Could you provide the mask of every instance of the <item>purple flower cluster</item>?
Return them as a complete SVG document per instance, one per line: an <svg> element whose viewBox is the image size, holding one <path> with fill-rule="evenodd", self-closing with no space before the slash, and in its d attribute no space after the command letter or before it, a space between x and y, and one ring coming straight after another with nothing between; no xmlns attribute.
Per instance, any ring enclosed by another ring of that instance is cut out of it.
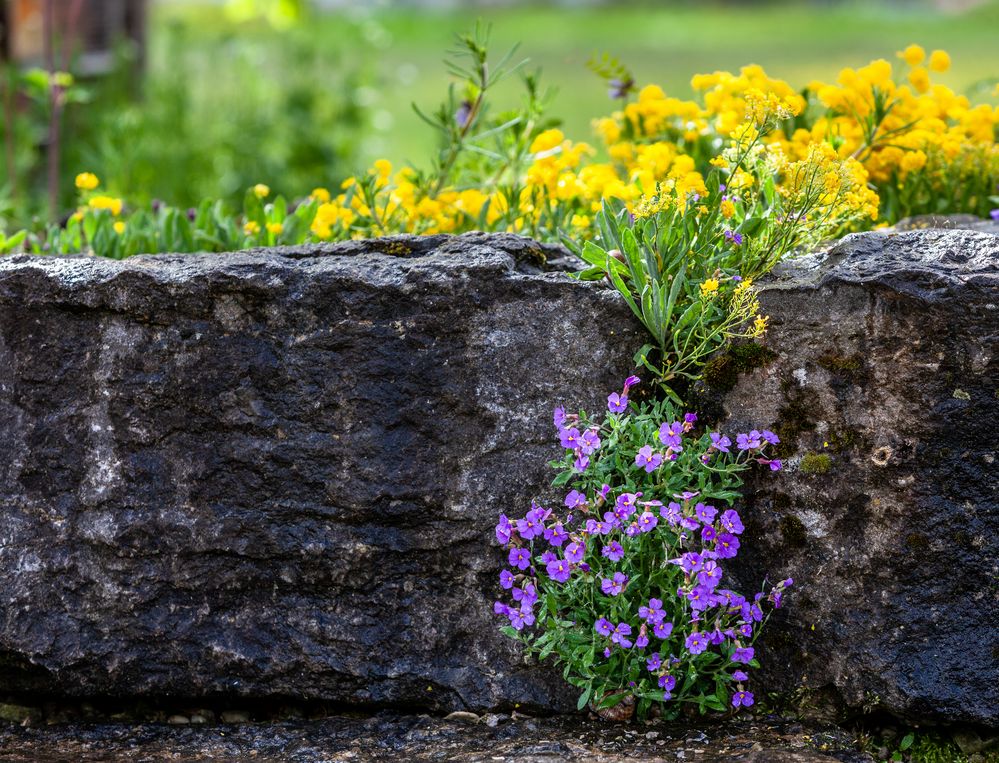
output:
<svg viewBox="0 0 999 763"><path fill-rule="evenodd" d="M640 660L646 671L638 683L654 683L668 700L677 686L675 674L686 675L686 665L711 649L725 659L724 677L737 686L731 702L736 707L752 706L753 694L745 689L748 666L756 666L753 644L767 604L780 608L784 591L794 582L790 578L749 599L723 587L723 561L737 556L745 527L737 510L717 507L711 503L713 473L756 461L778 471L781 462L765 457L764 451L780 439L768 430L738 433L733 440L718 431L689 437L698 420L694 413L662 419L636 406L628 416L628 392L639 380L631 376L608 400L609 417L602 427L558 408L553 416L560 444L572 454L563 461L565 471L556 484L574 484L562 498L564 516L535 502L523 518L512 520L502 514L495 530L497 540L506 547L508 568L500 571L499 584L513 599L508 603L497 601L493 607L517 632L536 623L535 609L540 597L559 612L542 627L584 627L614 672L617 660ZM698 490L676 489L677 482L698 485ZM706 466L696 481L684 475ZM610 484L620 477L622 487L615 491ZM614 446L600 450L604 441Z"/></svg>

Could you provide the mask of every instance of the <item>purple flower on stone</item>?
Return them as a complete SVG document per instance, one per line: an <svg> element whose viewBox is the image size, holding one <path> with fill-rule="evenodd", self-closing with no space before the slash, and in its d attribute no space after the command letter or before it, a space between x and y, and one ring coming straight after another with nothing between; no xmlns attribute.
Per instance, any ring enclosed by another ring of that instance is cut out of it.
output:
<svg viewBox="0 0 999 763"><path fill-rule="evenodd" d="M772 459L766 462L772 471L780 471L782 468L782 461L779 459Z"/></svg>
<svg viewBox="0 0 999 763"><path fill-rule="evenodd" d="M523 548L514 548L509 551L508 561L511 567L515 567L522 570L527 569L530 565L530 555L527 549Z"/></svg>
<svg viewBox="0 0 999 763"><path fill-rule="evenodd" d="M664 621L661 621L654 624L653 628L653 632L656 637L661 639L665 639L669 638L673 630L673 623Z"/></svg>
<svg viewBox="0 0 999 763"><path fill-rule="evenodd" d="M689 635L686 640L685 644L690 653L695 655L703 653L707 648L709 643L707 637L702 632L696 632Z"/></svg>
<svg viewBox="0 0 999 763"><path fill-rule="evenodd" d="M580 442L580 449L584 455L590 455L600 447L601 443L600 439L596 431L592 429L588 429L581 435Z"/></svg>
<svg viewBox="0 0 999 763"><path fill-rule="evenodd" d="M632 633L632 629L627 623L621 622L614 629L611 639L613 643L617 643L623 648L629 648L633 645L629 639L625 638Z"/></svg>
<svg viewBox="0 0 999 763"><path fill-rule="evenodd" d="M743 451L757 449L761 448L763 444L762 435L758 430L753 430L748 433L741 433L737 435L736 443L739 450Z"/></svg>
<svg viewBox="0 0 999 763"><path fill-rule="evenodd" d="M601 582L601 589L604 594L610 596L616 596L622 593L628 581L628 577L620 572L615 572L612 578L604 578Z"/></svg>
<svg viewBox="0 0 999 763"><path fill-rule="evenodd" d="M527 583L523 589L515 588L512 592L513 600L521 602L522 608L530 608L533 604L537 602L538 598L536 587L531 583Z"/></svg>
<svg viewBox="0 0 999 763"><path fill-rule="evenodd" d="M595 624L595 631L600 635L605 637L610 636L614 629L613 624L605 618L599 618Z"/></svg>
<svg viewBox="0 0 999 763"><path fill-rule="evenodd" d="M714 506L701 503L697 503L695 506L695 515L699 522L706 524L711 524L717 514L717 510Z"/></svg>
<svg viewBox="0 0 999 763"><path fill-rule="evenodd" d="M640 378L634 375L630 375L625 381L623 386L624 394L627 394L630 388L640 383Z"/></svg>
<svg viewBox="0 0 999 763"><path fill-rule="evenodd" d="M725 453L730 453L729 449L732 444L730 438L719 433L712 432L710 435L712 446L719 451Z"/></svg>
<svg viewBox="0 0 999 763"><path fill-rule="evenodd" d="M627 408L628 402L628 398L626 394L624 395L614 392L609 395L607 399L607 406L609 411L616 414L623 413Z"/></svg>
<svg viewBox="0 0 999 763"><path fill-rule="evenodd" d="M557 407L554 409L553 418L554 426L559 429L561 429L566 420L566 415L565 411L563 407Z"/></svg>
<svg viewBox="0 0 999 763"><path fill-rule="evenodd" d="M749 677L748 674L741 670L735 670L732 675L733 680L740 682L748 681Z"/></svg>
<svg viewBox="0 0 999 763"><path fill-rule="evenodd" d="M993 221L999 221L999 208L995 208L997 209L992 209L990 212L990 216Z"/></svg>
<svg viewBox="0 0 999 763"><path fill-rule="evenodd" d="M509 616L510 608L508 605L500 601L494 601L494 613L498 615Z"/></svg>
<svg viewBox="0 0 999 763"><path fill-rule="evenodd" d="M715 552L719 558L732 558L736 556L740 545L739 539L729 533L721 533L717 535L716 541Z"/></svg>
<svg viewBox="0 0 999 763"><path fill-rule="evenodd" d="M728 532L734 534L740 534L745 530L738 513L734 510L730 509L722 513L720 520L720 525Z"/></svg>
<svg viewBox="0 0 999 763"><path fill-rule="evenodd" d="M553 527L545 530L544 535L545 538L552 546L559 547L568 539L568 535L561 523L556 523Z"/></svg>
<svg viewBox="0 0 999 763"><path fill-rule="evenodd" d="M575 449L580 446L580 433L578 429L574 427L566 429L562 427L559 431L560 442L563 448L570 449Z"/></svg>
<svg viewBox="0 0 999 763"><path fill-rule="evenodd" d="M574 541L566 546L565 551L565 559L574 564L581 562L585 554L585 546L582 542Z"/></svg>
<svg viewBox="0 0 999 763"><path fill-rule="evenodd" d="M646 659L648 672L654 672L660 669L662 662L661 657L659 653L654 653Z"/></svg>
<svg viewBox="0 0 999 763"><path fill-rule="evenodd" d="M647 473L651 473L663 463L663 456L658 453L654 453L651 445L644 445L637 453L635 459L636 466L643 467Z"/></svg>
<svg viewBox="0 0 999 763"><path fill-rule="evenodd" d="M503 545L507 544L510 540L514 528L505 514L501 514L499 523L496 525L495 532L498 542Z"/></svg>
<svg viewBox="0 0 999 763"><path fill-rule="evenodd" d="M569 579L571 572L571 566L568 561L561 559L557 559L547 563L547 572L550 578L556 582L563 583Z"/></svg>
<svg viewBox="0 0 999 763"><path fill-rule="evenodd" d="M684 424L692 426L698 420L697 413L686 413L684 416Z"/></svg>
<svg viewBox="0 0 999 763"><path fill-rule="evenodd" d="M543 522L547 513L539 508L528 512L524 519L517 520L517 531L524 540L529 540L535 537L543 534L544 527Z"/></svg>
<svg viewBox="0 0 999 763"><path fill-rule="evenodd" d="M620 561L620 560L624 555L624 550L620 543L613 541L603 547L601 553L603 556L614 562Z"/></svg>
<svg viewBox="0 0 999 763"><path fill-rule="evenodd" d="M654 514L650 512L645 512L639 516L637 522L639 530L644 533L652 530L658 525L658 520Z"/></svg>
<svg viewBox="0 0 999 763"><path fill-rule="evenodd" d="M587 504L586 503L586 496L577 490L573 489L565 496L564 505L568 508L573 508Z"/></svg>
<svg viewBox="0 0 999 763"><path fill-rule="evenodd" d="M754 647L738 647L733 652L731 658L731 662L747 664L751 662L754 657Z"/></svg>
<svg viewBox="0 0 999 763"><path fill-rule="evenodd" d="M662 599L651 598L648 603L648 606L641 606L638 611L638 616L651 624L659 623L665 616Z"/></svg>
<svg viewBox="0 0 999 763"><path fill-rule="evenodd" d="M674 422L670 424L663 423L660 427L659 432L659 438L662 443L676 451L682 450L682 441L683 425L679 422Z"/></svg>
<svg viewBox="0 0 999 763"><path fill-rule="evenodd" d="M716 562L710 560L703 563L702 568L698 573L698 581L704 586L713 589L719 584L722 577L722 570Z"/></svg>
<svg viewBox="0 0 999 763"><path fill-rule="evenodd" d="M505 569L500 572L499 578L501 587L505 589L511 589L514 584L514 575L508 570Z"/></svg>
<svg viewBox="0 0 999 763"><path fill-rule="evenodd" d="M509 613L509 617L513 628L518 631L522 630L526 626L534 625L535 620L535 615L529 610L517 610L511 609Z"/></svg>
<svg viewBox="0 0 999 763"><path fill-rule="evenodd" d="M579 473L584 473L588 467L590 462L589 456L580 454L576 458L573 465L574 470Z"/></svg>
<svg viewBox="0 0 999 763"><path fill-rule="evenodd" d="M781 443L779 437L774 433L768 430L764 430L760 433L764 441L774 445Z"/></svg>
<svg viewBox="0 0 999 763"><path fill-rule="evenodd" d="M739 691L734 694L732 701L734 707L744 706L745 707L751 707L754 703L754 696L752 692L744 691Z"/></svg>

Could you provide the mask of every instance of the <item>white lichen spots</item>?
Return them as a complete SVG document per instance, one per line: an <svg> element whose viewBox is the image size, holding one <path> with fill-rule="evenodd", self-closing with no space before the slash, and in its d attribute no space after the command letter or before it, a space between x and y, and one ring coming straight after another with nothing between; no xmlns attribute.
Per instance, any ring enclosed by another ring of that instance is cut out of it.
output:
<svg viewBox="0 0 999 763"><path fill-rule="evenodd" d="M25 574L37 572L43 570L43 564L37 554L29 551L25 553L18 558L15 570L15 574Z"/></svg>
<svg viewBox="0 0 999 763"><path fill-rule="evenodd" d="M826 519L818 512L814 510L807 510L799 513L799 518L809 535L818 538L822 538L828 535L828 531Z"/></svg>
<svg viewBox="0 0 999 763"><path fill-rule="evenodd" d="M792 370L792 375L801 387L806 386L808 376L806 368L803 367Z"/></svg>

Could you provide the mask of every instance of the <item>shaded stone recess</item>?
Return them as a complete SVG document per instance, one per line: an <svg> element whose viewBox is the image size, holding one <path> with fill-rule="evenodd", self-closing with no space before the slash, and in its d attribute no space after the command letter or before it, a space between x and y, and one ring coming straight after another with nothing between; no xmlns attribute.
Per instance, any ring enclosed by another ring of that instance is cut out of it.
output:
<svg viewBox="0 0 999 763"><path fill-rule="evenodd" d="M254 724L195 727L97 725L82 727L17 728L0 725L0 763L104 762L117 760L141 763L168 759L202 763L247 760L292 763L338 763L342 761L443 761L521 763L554 763L559 760L590 763L620 763L639 760L651 763L713 763L871 763L875 758L857 750L857 739L840 729L783 722L733 722L725 724L691 724L680 727L657 723L635 726L594 723L572 718L539 719L493 715L465 720L382 714L371 717L335 717L309 723Z"/></svg>
<svg viewBox="0 0 999 763"><path fill-rule="evenodd" d="M518 237L473 235L376 241L223 255L145 256L122 261L17 257L0 260L0 539L0 691L71 696L291 696L373 706L413 706L441 710L513 707L572 708L574 701L554 672L524 667L513 644L499 634L491 608L501 557L491 533L498 512L523 510L551 478L546 462L556 453L550 411L556 401L593 406L628 373L640 336L625 307L608 290L543 271L543 259L565 253Z"/></svg>
<svg viewBox="0 0 999 763"><path fill-rule="evenodd" d="M794 576L797 587L764 640L766 682L772 688L799 689L803 704L832 704L843 710L885 710L905 718L999 726L999 448L999 236L980 230L920 230L848 236L829 252L787 266L761 293L763 308L771 317L766 363L744 374L723 400L729 428L768 426L780 434L786 469L777 479L760 477L750 484L745 563L760 576Z"/></svg>

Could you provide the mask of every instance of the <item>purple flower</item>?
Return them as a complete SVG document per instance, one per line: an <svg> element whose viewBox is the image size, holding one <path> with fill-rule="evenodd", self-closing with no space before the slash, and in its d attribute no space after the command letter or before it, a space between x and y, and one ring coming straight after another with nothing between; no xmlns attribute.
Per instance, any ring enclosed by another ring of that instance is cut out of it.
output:
<svg viewBox="0 0 999 763"><path fill-rule="evenodd" d="M754 657L754 647L738 647L733 652L731 656L731 662L747 664L751 662Z"/></svg>
<svg viewBox="0 0 999 763"><path fill-rule="evenodd" d="M571 572L571 565L567 560L557 559L556 560L548 562L546 570L550 578L556 582L563 583L569 579Z"/></svg>
<svg viewBox="0 0 999 763"><path fill-rule="evenodd" d="M513 527L509 520L505 514L501 514L499 523L496 525L495 532L497 540L500 544L505 545L510 541Z"/></svg>
<svg viewBox="0 0 999 763"><path fill-rule="evenodd" d="M518 631L522 630L526 626L534 625L535 619L535 615L529 610L518 610L510 609L508 614L513 628Z"/></svg>
<svg viewBox="0 0 999 763"><path fill-rule="evenodd" d="M676 677L669 675L662 675L658 681L658 685L665 691L667 695L675 688L676 682Z"/></svg>
<svg viewBox="0 0 999 763"><path fill-rule="evenodd" d="M659 653L654 653L646 659L648 672L654 672L660 669L662 662L661 657Z"/></svg>
<svg viewBox="0 0 999 763"><path fill-rule="evenodd" d="M753 626L749 623L743 623L739 628L739 634L746 638L750 638L753 633Z"/></svg>
<svg viewBox="0 0 999 763"><path fill-rule="evenodd" d="M732 701L734 707L744 706L745 707L751 707L754 703L754 696L752 692L744 691L739 691L734 694Z"/></svg>
<svg viewBox="0 0 999 763"><path fill-rule="evenodd" d="M588 467L590 462L589 456L580 454L576 458L573 465L574 470L579 473L584 473Z"/></svg>
<svg viewBox="0 0 999 763"><path fill-rule="evenodd" d="M738 513L734 510L730 509L721 514L720 523L723 528L730 533L738 535L745 530Z"/></svg>
<svg viewBox="0 0 999 763"><path fill-rule="evenodd" d="M563 448L570 449L576 449L580 444L580 433L578 429L574 427L566 429L562 427L559 431L560 442Z"/></svg>
<svg viewBox="0 0 999 763"><path fill-rule="evenodd" d="M585 505L587 500L585 495L574 489L565 496L564 505L568 508L576 508L574 507Z"/></svg>
<svg viewBox="0 0 999 763"><path fill-rule="evenodd" d="M600 439L596 431L592 429L588 429L581 435L579 447L584 455L590 455L600 447L601 443Z"/></svg>
<svg viewBox="0 0 999 763"><path fill-rule="evenodd" d="M611 579L605 578L601 580L601 589L604 594L610 596L616 596L622 593L628 581L628 577L620 572L615 572Z"/></svg>
<svg viewBox="0 0 999 763"><path fill-rule="evenodd" d="M505 589L512 589L514 582L514 575L508 570L505 569L500 572L499 578L501 587Z"/></svg>
<svg viewBox="0 0 999 763"><path fill-rule="evenodd" d="M659 434L660 442L676 451L682 450L682 441L683 425L679 422L674 422L670 424L663 423L660 427Z"/></svg>
<svg viewBox="0 0 999 763"><path fill-rule="evenodd" d="M729 533L719 533L716 539L715 552L719 558L732 558L736 556L740 545L738 538Z"/></svg>
<svg viewBox="0 0 999 763"><path fill-rule="evenodd" d="M541 564L546 565L550 562L558 558L556 554L550 550L548 550L541 554L540 559Z"/></svg>
<svg viewBox="0 0 999 763"><path fill-rule="evenodd" d="M527 549L523 548L512 548L509 553L508 560L511 567L515 567L522 570L527 569L530 565L530 555Z"/></svg>
<svg viewBox="0 0 999 763"><path fill-rule="evenodd" d="M722 570L716 562L710 560L703 563L701 571L698 574L698 581L703 585L713 590L719 584L722 577Z"/></svg>
<svg viewBox="0 0 999 763"><path fill-rule="evenodd" d="M688 576L701 568L701 555L696 552L685 552L681 557L670 561L670 563L677 564Z"/></svg>
<svg viewBox="0 0 999 763"><path fill-rule="evenodd" d="M553 527L545 530L544 533L544 537L552 546L559 547L568 539L568 535L563 526L562 523L556 523Z"/></svg>
<svg viewBox="0 0 999 763"><path fill-rule="evenodd" d="M738 682L742 682L747 681L749 677L748 674L741 670L735 670L732 675L733 680Z"/></svg>
<svg viewBox="0 0 999 763"><path fill-rule="evenodd" d="M658 520L655 515L650 512L645 512L640 515L637 521L639 530L644 533L652 530L658 525Z"/></svg>
<svg viewBox="0 0 999 763"><path fill-rule="evenodd" d="M732 242L737 245L741 245L743 242L743 237L740 233L736 233L731 230L726 230L724 233L724 237L728 240Z"/></svg>
<svg viewBox="0 0 999 763"><path fill-rule="evenodd" d="M512 592L513 600L521 602L522 608L530 608L533 604L537 602L538 598L536 587L531 583L527 583L523 589L515 588Z"/></svg>
<svg viewBox="0 0 999 763"><path fill-rule="evenodd" d="M614 631L611 637L612 642L618 644L623 648L629 648L632 646L632 642L626 638L633 631L627 623L621 622L614 629Z"/></svg>
<svg viewBox="0 0 999 763"><path fill-rule="evenodd" d="M990 210L990 215L991 219L995 221L999 221L999 208L995 209Z"/></svg>
<svg viewBox="0 0 999 763"><path fill-rule="evenodd" d="M506 604L500 601L494 601L494 613L498 615L508 616L510 611L510 607Z"/></svg>
<svg viewBox="0 0 999 763"><path fill-rule="evenodd" d="M666 508L660 510L660 514L670 525L674 526L678 525L682 517L682 507L677 502L670 502Z"/></svg>
<svg viewBox="0 0 999 763"><path fill-rule="evenodd" d="M627 98L635 84L633 78L628 77L624 78L613 78L608 81L608 97L615 100Z"/></svg>
<svg viewBox="0 0 999 763"><path fill-rule="evenodd" d="M739 450L743 451L747 450L760 449L763 444L762 435L758 430L753 430L748 433L741 433L737 435L736 443Z"/></svg>
<svg viewBox="0 0 999 763"><path fill-rule="evenodd" d="M778 586L786 588L792 586L794 582L792 578L787 578L779 583Z"/></svg>
<svg viewBox="0 0 999 763"><path fill-rule="evenodd" d="M717 598L714 594L712 589L703 585L697 585L686 596L692 610L696 612L702 611L717 605Z"/></svg>
<svg viewBox="0 0 999 763"><path fill-rule="evenodd" d="M464 100L454 114L454 119L458 127L464 129L468 124L472 115L472 105L470 101Z"/></svg>
<svg viewBox="0 0 999 763"><path fill-rule="evenodd" d="M547 512L537 508L528 512L524 519L517 520L517 531L524 540L529 540L535 537L543 534L544 528L543 522Z"/></svg>
<svg viewBox="0 0 999 763"><path fill-rule="evenodd" d="M780 471L782 468L782 461L779 459L772 459L767 461L766 462L772 471Z"/></svg>
<svg viewBox="0 0 999 763"><path fill-rule="evenodd" d="M607 404L608 410L612 413L623 413L627 408L628 402L628 398L626 394L624 395L614 392L609 395L607 399Z"/></svg>
<svg viewBox="0 0 999 763"><path fill-rule="evenodd" d="M728 437L718 433L713 432L709 434L712 442L712 446L720 452L729 453L729 449L732 443Z"/></svg>
<svg viewBox="0 0 999 763"><path fill-rule="evenodd" d="M696 422L698 418L696 413L685 413L684 418L685 429L693 426Z"/></svg>
<svg viewBox="0 0 999 763"><path fill-rule="evenodd" d="M779 444L780 440L778 436L774 433L768 430L763 430L761 433L762 438L767 442L774 445Z"/></svg>
<svg viewBox="0 0 999 763"><path fill-rule="evenodd" d="M624 394L627 394L630 388L640 383L640 378L634 375L630 375L625 381L623 386Z"/></svg>
<svg viewBox="0 0 999 763"><path fill-rule="evenodd" d="M566 420L566 415L565 411L563 407L555 407L553 414L553 419L554 425L557 429L561 429Z"/></svg>
<svg viewBox="0 0 999 763"><path fill-rule="evenodd" d="M600 635L605 637L610 636L614 629L613 624L605 618L599 618L595 624L595 631Z"/></svg>
<svg viewBox="0 0 999 763"><path fill-rule="evenodd" d="M604 658L609 658L611 655L611 649L608 647L604 649L603 654Z"/></svg>
<svg viewBox="0 0 999 763"><path fill-rule="evenodd" d="M585 553L585 545L579 541L574 541L566 546L565 551L565 559L574 564L581 562Z"/></svg>
<svg viewBox="0 0 999 763"><path fill-rule="evenodd" d="M637 500L641 493L624 493L616 499L614 515L620 519L625 519L629 517L634 513Z"/></svg>
<svg viewBox="0 0 999 763"><path fill-rule="evenodd" d="M709 525L705 525L701 530L701 538L703 543L708 543L714 540L716 536L716 532L713 527Z"/></svg>
<svg viewBox="0 0 999 763"><path fill-rule="evenodd" d="M605 483L602 486L598 494L602 500L606 501L607 498L611 489L610 485Z"/></svg>
<svg viewBox="0 0 999 763"><path fill-rule="evenodd" d="M635 641L635 647L641 649L645 648L649 644L649 640L644 627L640 632L638 636Z"/></svg>
<svg viewBox="0 0 999 763"><path fill-rule="evenodd" d="M651 624L659 623L665 616L665 612L663 609L663 602L659 599L653 598L648 601L648 606L641 606L638 611L638 616Z"/></svg>
<svg viewBox="0 0 999 763"><path fill-rule="evenodd" d="M709 643L707 638L703 633L695 632L688 636L685 642L686 646L690 653L695 655L703 653L707 648Z"/></svg>
<svg viewBox="0 0 999 763"><path fill-rule="evenodd" d="M704 524L711 524L717 514L717 509L713 506L700 503L695 504L695 515L699 521Z"/></svg>
<svg viewBox="0 0 999 763"><path fill-rule="evenodd" d="M669 638L673 630L673 625L671 622L661 621L654 624L653 628L653 632L656 637L661 639L665 639Z"/></svg>
<svg viewBox="0 0 999 763"><path fill-rule="evenodd" d="M624 549L617 541L613 541L603 547L601 553L603 556L614 562L620 561L620 560L624 555Z"/></svg>
<svg viewBox="0 0 999 763"><path fill-rule="evenodd" d="M635 466L644 467L647 473L651 473L663 463L663 456L658 453L654 453L650 445L644 445L637 453L635 459Z"/></svg>

